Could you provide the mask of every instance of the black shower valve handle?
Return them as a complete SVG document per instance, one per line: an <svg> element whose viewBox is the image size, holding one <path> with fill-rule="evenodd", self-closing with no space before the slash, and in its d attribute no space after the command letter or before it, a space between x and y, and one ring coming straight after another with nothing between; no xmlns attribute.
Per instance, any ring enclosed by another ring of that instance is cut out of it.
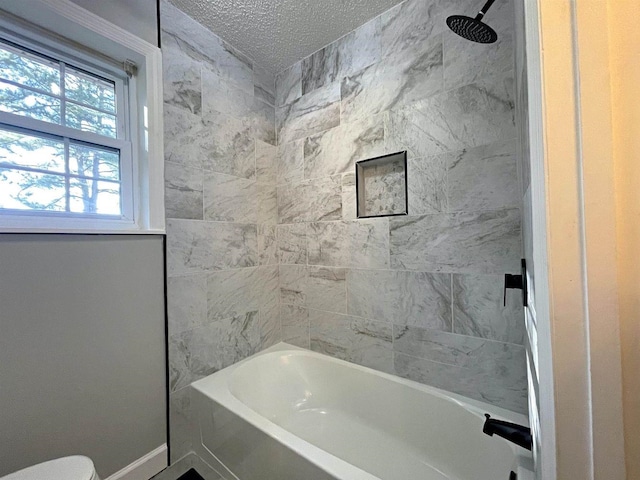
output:
<svg viewBox="0 0 640 480"><path fill-rule="evenodd" d="M521 275L505 274L504 282L503 301L503 306L506 306L506 297L507 289L519 289L523 291L523 306L526 307L528 302L527 301L528 295L526 274L527 276L526 263L525 259L521 259Z"/></svg>
<svg viewBox="0 0 640 480"><path fill-rule="evenodd" d="M493 4L496 0L488 0L487 2L482 8L479 12L475 19L478 21L482 20L482 19L489 9Z"/></svg>

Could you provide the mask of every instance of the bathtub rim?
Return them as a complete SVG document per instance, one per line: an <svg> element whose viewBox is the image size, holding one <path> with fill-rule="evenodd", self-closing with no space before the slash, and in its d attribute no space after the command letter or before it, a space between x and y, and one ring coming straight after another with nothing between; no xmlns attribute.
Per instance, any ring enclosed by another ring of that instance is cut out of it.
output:
<svg viewBox="0 0 640 480"><path fill-rule="evenodd" d="M488 413L492 416L523 425L529 425L529 420L525 415L428 385L336 358L282 342L256 353L245 359L194 382L190 386L272 438L334 477L340 478L347 474L352 480L380 480L376 476L328 452L279 426L260 414L236 397L229 388L228 380L236 369L256 358L262 356L290 352L298 355L309 356L374 375L452 402L481 419ZM533 460L531 452L505 441L514 454L518 465L518 478L528 478L532 470ZM216 453L209 451L214 457Z"/></svg>

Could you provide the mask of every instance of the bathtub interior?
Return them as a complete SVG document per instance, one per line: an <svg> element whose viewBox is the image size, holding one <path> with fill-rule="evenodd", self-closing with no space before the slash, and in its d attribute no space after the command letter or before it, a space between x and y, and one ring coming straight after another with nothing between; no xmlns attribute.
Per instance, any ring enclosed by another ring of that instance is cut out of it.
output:
<svg viewBox="0 0 640 480"><path fill-rule="evenodd" d="M236 366L228 377L227 386L231 394L250 409L286 431L327 452L380 478L407 479L429 479L482 480L507 479L511 470L517 470L519 449L497 437L488 437L482 433L484 411L461 403L453 398L400 382L362 368L356 368L338 360L305 351L289 350L265 353Z"/></svg>

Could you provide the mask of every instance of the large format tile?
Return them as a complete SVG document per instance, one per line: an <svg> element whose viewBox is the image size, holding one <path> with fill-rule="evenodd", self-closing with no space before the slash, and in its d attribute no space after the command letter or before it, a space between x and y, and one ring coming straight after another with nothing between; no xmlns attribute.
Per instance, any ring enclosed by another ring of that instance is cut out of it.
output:
<svg viewBox="0 0 640 480"><path fill-rule="evenodd" d="M489 77L453 90L446 91L404 107L387 112L385 136L388 149L396 151L407 150L409 157L422 157L459 150L515 138L516 132L515 126L514 81L511 72L495 77Z"/></svg>
<svg viewBox="0 0 640 480"><path fill-rule="evenodd" d="M246 313L252 311L271 307L278 302L278 266L266 266L254 268L247 268L214 272L207 276L207 305L209 322Z"/></svg>
<svg viewBox="0 0 640 480"><path fill-rule="evenodd" d="M333 313L315 310L309 310L310 337L311 349L315 351L348 361L387 372L392 372L392 329L389 324Z"/></svg>
<svg viewBox="0 0 640 480"><path fill-rule="evenodd" d="M277 140L279 144L287 143L334 127L340 124L340 84L335 82L312 92L287 105L277 108L276 113Z"/></svg>
<svg viewBox="0 0 640 480"><path fill-rule="evenodd" d="M254 94L255 97L272 105L275 105L275 76L263 68L255 64L253 66Z"/></svg>
<svg viewBox="0 0 640 480"><path fill-rule="evenodd" d="M307 251L306 224L302 223L277 225L278 260L280 264L307 264Z"/></svg>
<svg viewBox="0 0 640 480"><path fill-rule="evenodd" d="M271 145L275 146L277 141L276 134L275 112L275 108L271 105L259 99L255 98L254 99L251 116L254 133L256 139L267 143Z"/></svg>
<svg viewBox="0 0 640 480"><path fill-rule="evenodd" d="M516 140L510 140L465 150L448 156L447 175L448 199L448 211L453 212L461 211L466 212L520 207L521 196L517 170L516 149Z"/></svg>
<svg viewBox="0 0 640 480"><path fill-rule="evenodd" d="M310 223L307 233L308 237L308 264L313 265L333 266L357 268L379 268L383 269L389 267L389 228L387 219L373 219L369 220L325 222Z"/></svg>
<svg viewBox="0 0 640 480"><path fill-rule="evenodd" d="M396 373L419 381L518 411L526 410L526 371L524 347L472 337L441 332L406 326L394 326L393 348L396 353Z"/></svg>
<svg viewBox="0 0 640 480"><path fill-rule="evenodd" d="M420 51L415 54L392 55L379 62L343 79L341 85L341 121L346 122L384 112L395 107L412 103L430 96L442 90L443 86L443 71L442 40L440 35L421 45Z"/></svg>
<svg viewBox="0 0 640 480"><path fill-rule="evenodd" d="M517 344L524 344L525 334L525 328L522 301L522 292L518 290L509 290L507 294L506 307L503 303L503 276L494 275L465 275L453 274L453 297L454 333L473 336Z"/></svg>
<svg viewBox="0 0 640 480"><path fill-rule="evenodd" d="M347 309L346 270L341 268L317 267L311 265L308 269L308 275L305 286L306 306L312 309L342 313L346 313Z"/></svg>
<svg viewBox="0 0 640 480"><path fill-rule="evenodd" d="M253 112L254 94L241 89L236 85L222 78L216 73L205 66L202 70L202 91L203 113L208 114L215 112L221 113L239 118L244 118L249 116Z"/></svg>
<svg viewBox="0 0 640 480"><path fill-rule="evenodd" d="M176 106L164 104L164 153L166 162L170 162L184 167L202 169L204 159L214 148L214 140L210 134L210 125L201 117Z"/></svg>
<svg viewBox="0 0 640 480"><path fill-rule="evenodd" d="M175 391L191 383L237 362L251 355L257 351L260 343L260 328L258 311L252 311L244 314L219 320L169 337L169 363L170 385L171 391Z"/></svg>
<svg viewBox="0 0 640 480"><path fill-rule="evenodd" d="M258 261L257 250L257 225L170 219L167 222L167 266L169 275L175 275L183 273L246 267L257 265Z"/></svg>
<svg viewBox="0 0 640 480"><path fill-rule="evenodd" d="M277 181L277 147L268 143L258 140L256 142L256 180L262 183L275 184Z"/></svg>
<svg viewBox="0 0 640 480"><path fill-rule="evenodd" d="M206 273L181 276L171 276L167 278L167 305L168 331L169 335L177 334L204 325L207 321L207 286Z"/></svg>
<svg viewBox="0 0 640 480"><path fill-rule="evenodd" d="M347 124L343 124L330 130L306 138L304 145L304 172L305 178L323 177L355 170L355 162L369 158L384 155L385 151L384 133L384 119L382 114Z"/></svg>
<svg viewBox="0 0 640 480"><path fill-rule="evenodd" d="M187 386L170 394L169 422L169 426L171 433L171 455L170 464L173 464L186 455L193 451L193 446L192 441L195 436L197 429L193 418L193 414L191 404L191 387ZM162 479L156 477L156 480Z"/></svg>
<svg viewBox="0 0 640 480"><path fill-rule="evenodd" d="M297 183L302 181L304 176L304 147L305 139L300 140L284 144L278 144L277 149L277 181L278 185L289 183Z"/></svg>
<svg viewBox="0 0 640 480"><path fill-rule="evenodd" d="M262 350L270 347L282 341L283 341L280 317L280 305L278 301L274 301L260 309L260 344L259 349Z"/></svg>
<svg viewBox="0 0 640 480"><path fill-rule="evenodd" d="M290 103L299 98L302 94L302 77L301 62L298 62L276 75L276 83L275 87L276 91L276 106L279 107Z"/></svg>
<svg viewBox="0 0 640 480"><path fill-rule="evenodd" d="M327 221L340 219L342 215L341 202L342 198L341 185L341 176L337 176L311 180L279 186L277 190L278 218L278 223L294 223L314 221Z"/></svg>
<svg viewBox="0 0 640 480"><path fill-rule="evenodd" d="M520 214L517 209L475 213L439 214L411 217L394 217L390 221L391 268L437 272L468 273L488 273L499 274L519 272L521 255Z"/></svg>
<svg viewBox="0 0 640 480"><path fill-rule="evenodd" d="M447 212L447 163L449 154L444 154L420 158L408 158L407 164L408 214L413 216L418 215Z"/></svg>
<svg viewBox="0 0 640 480"><path fill-rule="evenodd" d="M201 113L202 107L201 64L193 56L190 46L178 38L163 32L162 38L163 46L162 52L163 56L163 82L164 102L197 114Z"/></svg>
<svg viewBox="0 0 640 480"><path fill-rule="evenodd" d="M516 371L510 370L506 375L502 365L496 364L488 368L468 368L440 363L399 353L394 353L394 374L439 388L523 414L527 415L527 401L526 372L519 366ZM522 360L518 362L524 367L524 352L522 352Z"/></svg>
<svg viewBox="0 0 640 480"><path fill-rule="evenodd" d="M305 265L279 265L279 277L280 303L301 306L307 305L306 294L306 287L308 275L308 267Z"/></svg>
<svg viewBox="0 0 640 480"><path fill-rule="evenodd" d="M242 223L257 223L257 189L255 181L233 176L212 172L208 172L204 181L204 214L206 220Z"/></svg>
<svg viewBox="0 0 640 480"><path fill-rule="evenodd" d="M256 187L257 191L256 206L258 223L261 223L274 225L278 223L277 188L275 184L266 184L258 183Z"/></svg>
<svg viewBox="0 0 640 480"><path fill-rule="evenodd" d="M211 171L248 178L255 178L255 145L254 128L250 119L243 119L213 111L204 118L208 130L208 134L211 138L211 147L204 156L204 168Z"/></svg>
<svg viewBox="0 0 640 480"><path fill-rule="evenodd" d="M264 224L258 224L257 229L258 252L260 265L274 265L278 263L277 236L276 225Z"/></svg>
<svg viewBox="0 0 640 480"><path fill-rule="evenodd" d="M282 331L283 341L290 344L304 348L309 348L309 312L306 308L297 306L282 304L280 307L281 315Z"/></svg>
<svg viewBox="0 0 640 480"><path fill-rule="evenodd" d="M446 331L452 331L451 304L451 276L447 274L381 270L350 270L347 275L348 287L348 314L403 325L410 325Z"/></svg>
<svg viewBox="0 0 640 480"><path fill-rule="evenodd" d="M161 1L162 29L186 42L198 55L203 64L222 78L236 85L248 93L253 94L254 88L252 62L246 57L218 37L209 30L166 1ZM166 46L163 38L163 51Z"/></svg>
<svg viewBox="0 0 640 480"><path fill-rule="evenodd" d="M314 90L362 69L380 60L380 24L379 19L374 19L329 45L306 58L302 62L302 95L306 94Z"/></svg>
<svg viewBox="0 0 640 480"><path fill-rule="evenodd" d="M177 218L203 220L203 173L201 169L195 168L190 168L182 165L178 165L170 162L165 162L165 214L167 218Z"/></svg>

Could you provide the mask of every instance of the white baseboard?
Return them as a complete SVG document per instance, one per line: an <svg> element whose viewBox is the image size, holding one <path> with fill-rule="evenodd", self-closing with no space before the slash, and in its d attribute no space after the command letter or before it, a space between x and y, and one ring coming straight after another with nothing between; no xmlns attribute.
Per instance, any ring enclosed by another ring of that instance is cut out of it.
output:
<svg viewBox="0 0 640 480"><path fill-rule="evenodd" d="M104 480L148 480L168 466L167 445L164 444L141 457Z"/></svg>

